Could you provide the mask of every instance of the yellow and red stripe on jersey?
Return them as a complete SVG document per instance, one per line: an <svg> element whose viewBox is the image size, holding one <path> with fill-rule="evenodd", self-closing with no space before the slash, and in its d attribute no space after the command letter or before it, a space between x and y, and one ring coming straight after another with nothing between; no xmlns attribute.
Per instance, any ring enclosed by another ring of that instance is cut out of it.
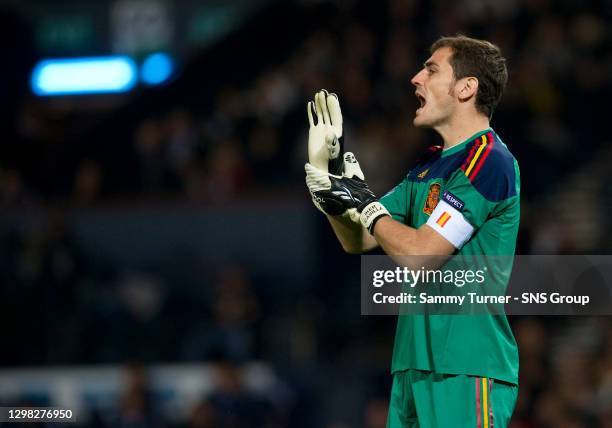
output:
<svg viewBox="0 0 612 428"><path fill-rule="evenodd" d="M494 428L494 424L493 411L490 400L490 392L492 389L492 380L484 377L483 378L477 377L475 378L476 394L476 428Z"/></svg>
<svg viewBox="0 0 612 428"><path fill-rule="evenodd" d="M436 222L440 227L444 227L449 220L450 220L451 216L448 212L444 211L440 216Z"/></svg>
<svg viewBox="0 0 612 428"><path fill-rule="evenodd" d="M471 150L461 168L472 183L473 182L489 154L494 144L494 138L491 132L489 132L479 137L474 143Z"/></svg>

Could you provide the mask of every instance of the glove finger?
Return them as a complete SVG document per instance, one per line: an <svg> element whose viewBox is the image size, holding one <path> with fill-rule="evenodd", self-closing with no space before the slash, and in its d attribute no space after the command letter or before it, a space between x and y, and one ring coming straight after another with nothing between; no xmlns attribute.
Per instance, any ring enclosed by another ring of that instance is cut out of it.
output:
<svg viewBox="0 0 612 428"><path fill-rule="evenodd" d="M322 94L323 108L324 118L327 124L333 125L331 121L329 110L328 101L329 94L327 90L323 89L321 90Z"/></svg>
<svg viewBox="0 0 612 428"><path fill-rule="evenodd" d="M322 111L319 99L320 98L319 93L316 93L315 96L314 102L316 115L317 117L317 125L321 125L319 124L324 123L324 117Z"/></svg>
<svg viewBox="0 0 612 428"><path fill-rule="evenodd" d="M365 179L364 175L360 167L360 165L355 156L352 152L346 152L344 155L344 176L350 178L358 177L362 180L366 180Z"/></svg>
<svg viewBox="0 0 612 428"><path fill-rule="evenodd" d="M313 112L314 107L312 101L309 101L307 104L307 113L310 127L314 127Z"/></svg>
<svg viewBox="0 0 612 428"><path fill-rule="evenodd" d="M330 124L330 119L328 109L327 107L326 92L325 90L321 90L318 94L317 100L318 100L320 110L321 110L323 118L324 123L326 124Z"/></svg>
<svg viewBox="0 0 612 428"><path fill-rule="evenodd" d="M330 94L327 98L327 105L329 111L330 121L338 138L342 137L342 130L343 120L339 102L338 97L334 94Z"/></svg>

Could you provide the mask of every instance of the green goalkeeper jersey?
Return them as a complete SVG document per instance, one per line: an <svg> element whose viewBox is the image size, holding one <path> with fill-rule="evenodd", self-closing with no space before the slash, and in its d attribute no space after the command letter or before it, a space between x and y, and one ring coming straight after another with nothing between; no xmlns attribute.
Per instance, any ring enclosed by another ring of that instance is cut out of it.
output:
<svg viewBox="0 0 612 428"><path fill-rule="evenodd" d="M436 146L430 150L426 158L418 162L401 183L380 199L395 220L417 229L426 223L440 233L456 247L456 255L508 256L503 264L495 267L505 288L510 277L520 217L520 184L518 164L506 146L491 128L476 134L465 141L446 150ZM392 361L392 372L415 369L447 374L459 374L487 377L518 384L518 354L517 345L505 315L399 315Z"/></svg>

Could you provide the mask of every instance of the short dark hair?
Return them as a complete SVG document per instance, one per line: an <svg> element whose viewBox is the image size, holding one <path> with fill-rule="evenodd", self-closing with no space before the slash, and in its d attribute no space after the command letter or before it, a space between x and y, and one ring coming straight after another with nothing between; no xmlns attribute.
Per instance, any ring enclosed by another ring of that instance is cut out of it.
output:
<svg viewBox="0 0 612 428"><path fill-rule="evenodd" d="M508 79L506 60L502 55L499 47L487 41L472 38L462 35L451 37L442 37L431 45L430 50L432 54L438 49L446 47L450 48L452 52L449 62L452 67L454 78L459 79L466 77L475 77L479 83L475 102L476 110L490 118L500 100Z"/></svg>

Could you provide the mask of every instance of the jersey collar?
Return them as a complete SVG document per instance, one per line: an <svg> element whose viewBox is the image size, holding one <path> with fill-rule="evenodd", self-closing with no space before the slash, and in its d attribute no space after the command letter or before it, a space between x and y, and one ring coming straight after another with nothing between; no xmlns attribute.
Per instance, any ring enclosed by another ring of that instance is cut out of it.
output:
<svg viewBox="0 0 612 428"><path fill-rule="evenodd" d="M445 157L456 153L461 150L470 142L478 138L482 135L488 132L492 132L493 131L491 127L478 132L462 142L448 149L444 149L442 152L441 157Z"/></svg>

